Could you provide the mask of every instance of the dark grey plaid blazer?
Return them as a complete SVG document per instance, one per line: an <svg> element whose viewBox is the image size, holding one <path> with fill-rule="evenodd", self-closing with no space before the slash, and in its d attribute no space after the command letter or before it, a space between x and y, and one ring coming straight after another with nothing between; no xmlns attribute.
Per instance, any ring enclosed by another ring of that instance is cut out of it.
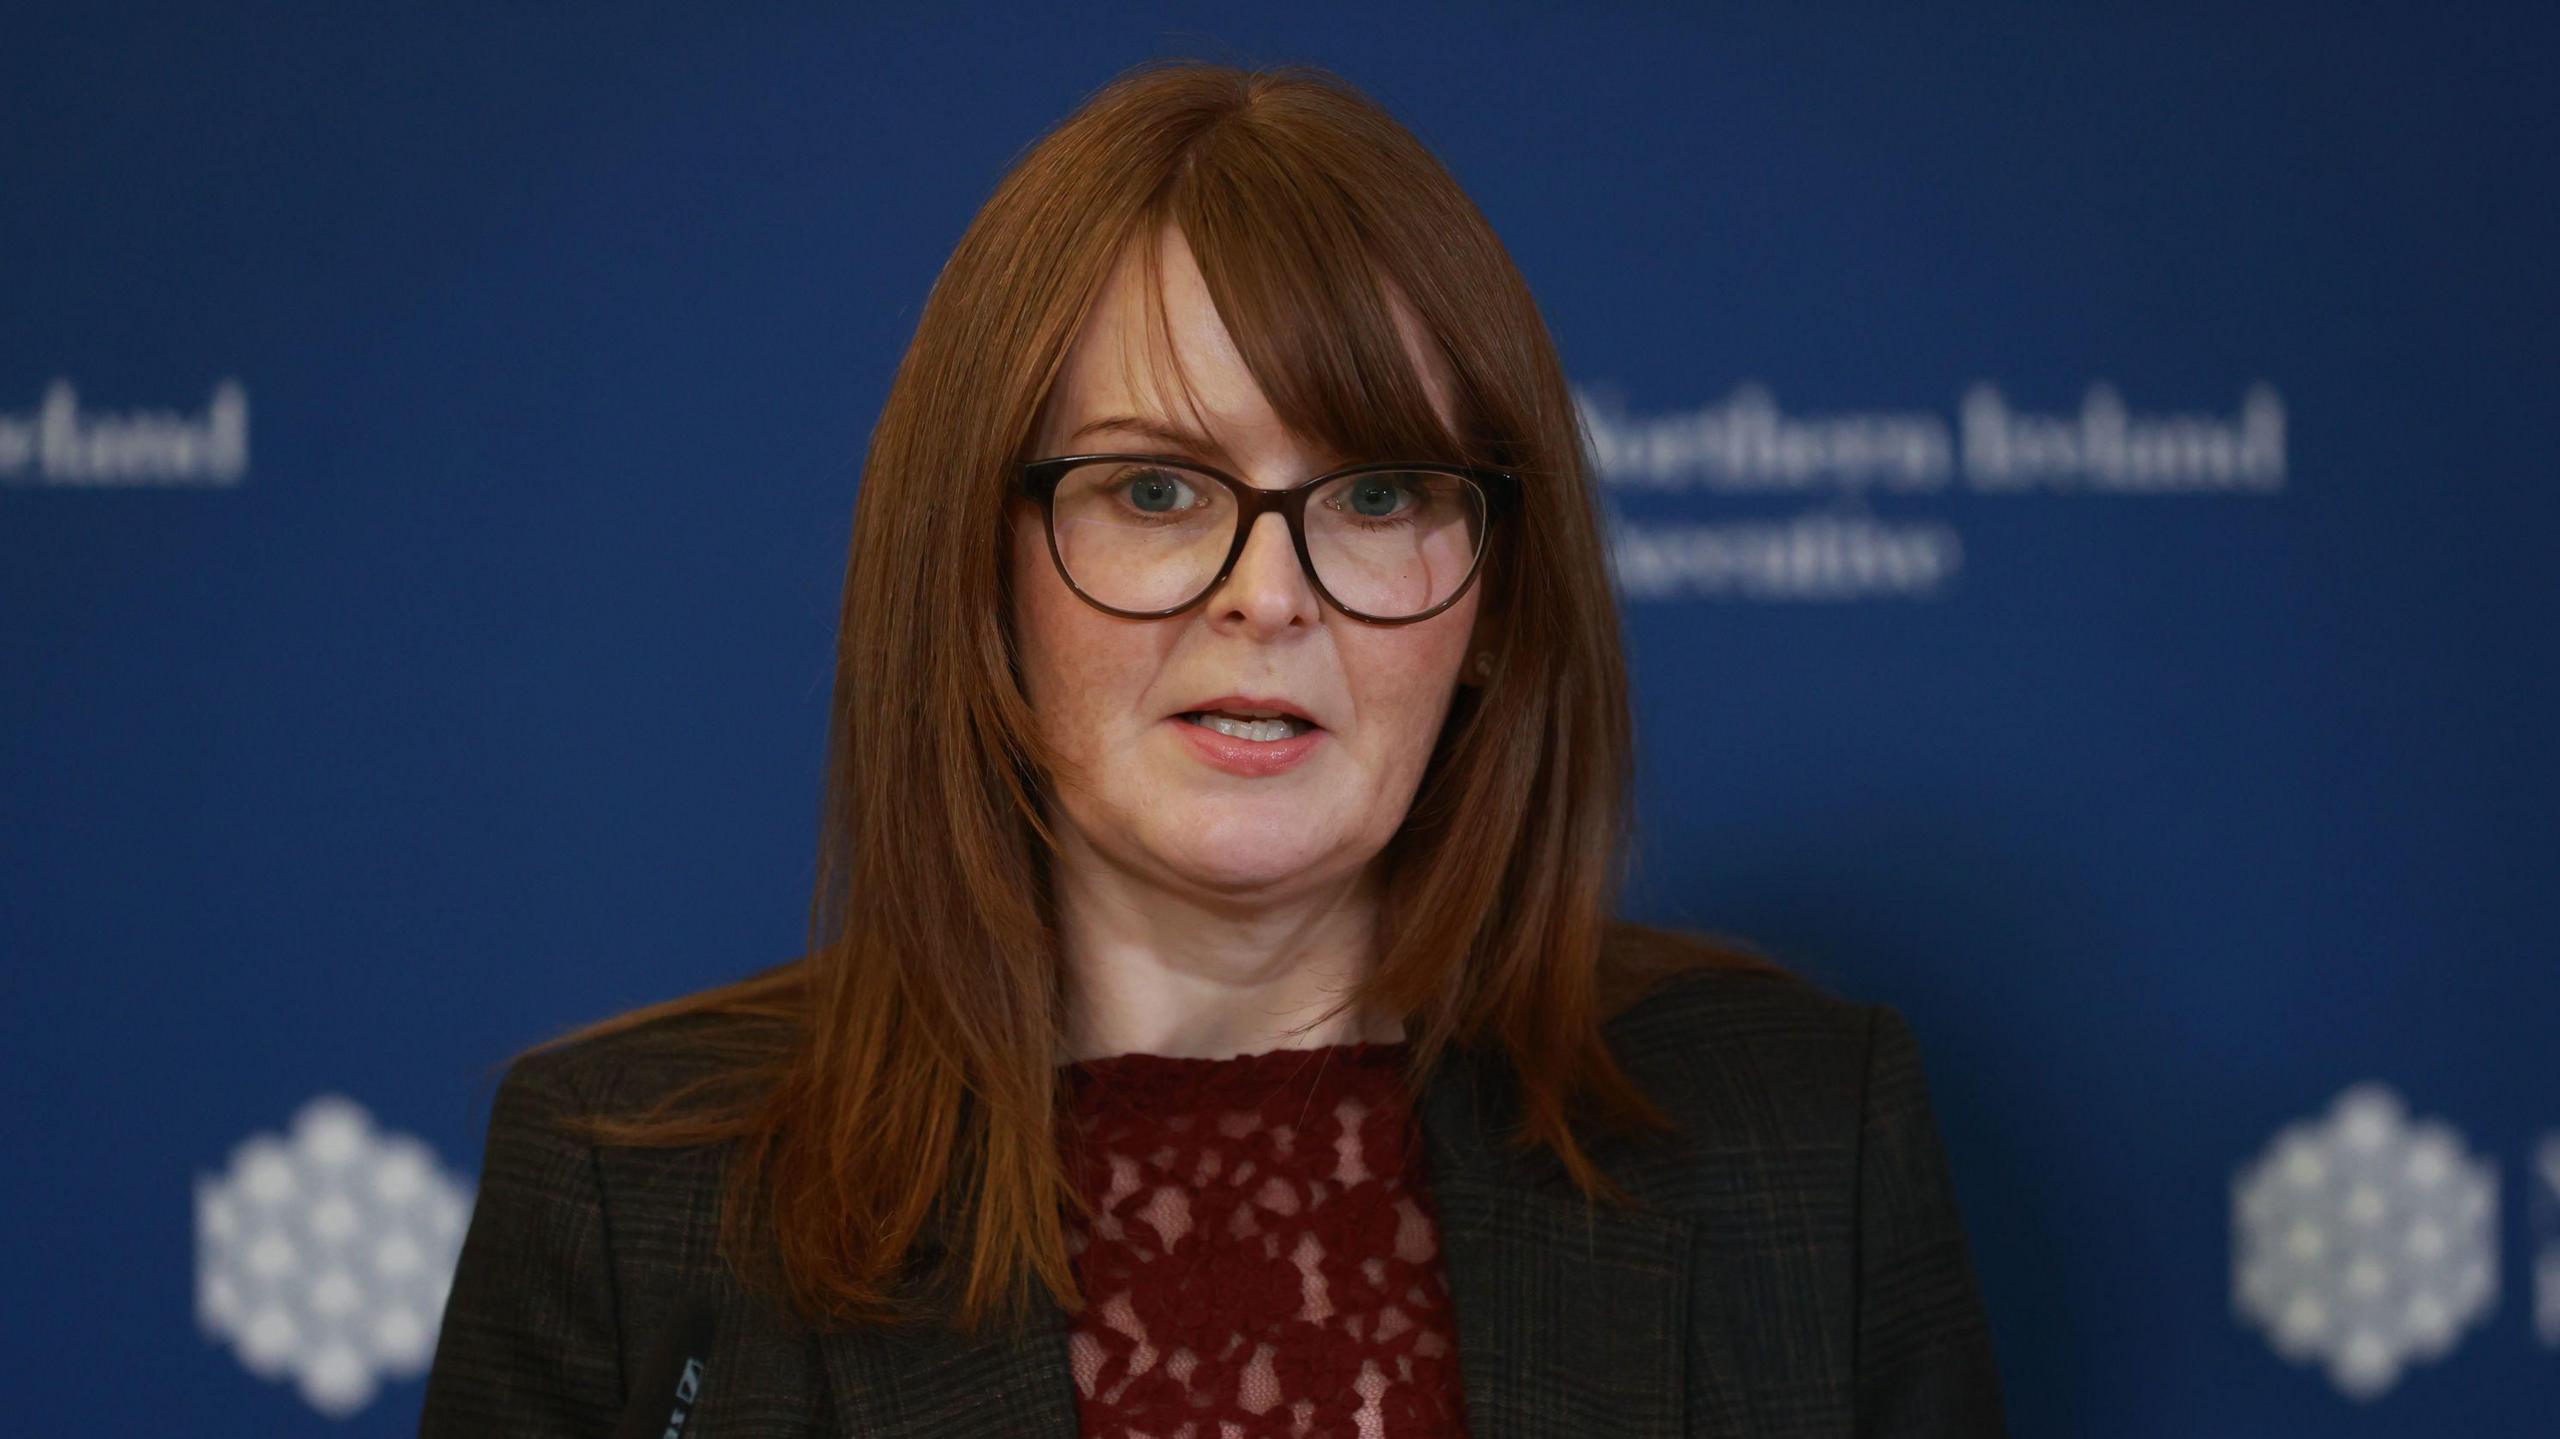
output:
<svg viewBox="0 0 2560 1439"><path fill-rule="evenodd" d="M1472 1439L1713 1436L1717 1439L1977 1439L2006 1432L1986 1320L1912 1032L1892 1007L1847 1002L1793 976L1722 971L1687 973L1657 986L1610 1021L1609 1036L1628 1072L1685 1125L1677 1140L1594 1146L1593 1157L1642 1201L1639 1210L1587 1209L1556 1165L1509 1158L1494 1144L1511 1101L1500 1062L1458 1051L1433 1077L1420 1107ZM597 1149L554 1134L545 1117L569 1109L642 1103L680 1068L645 1028L535 1055L511 1067L497 1092L479 1189L424 1398L423 1439L568 1439L612 1432L639 1367L688 1295L713 1296L718 1334L686 1438L1029 1436L1073 1439L1078 1421L1062 1310L1025 1334L794 1328L727 1278L714 1253L718 1151Z"/></svg>

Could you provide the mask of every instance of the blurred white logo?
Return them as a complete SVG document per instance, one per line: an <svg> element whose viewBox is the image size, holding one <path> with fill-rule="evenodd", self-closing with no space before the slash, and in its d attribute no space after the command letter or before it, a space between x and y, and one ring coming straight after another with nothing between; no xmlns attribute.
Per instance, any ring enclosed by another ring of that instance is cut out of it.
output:
<svg viewBox="0 0 2560 1439"><path fill-rule="evenodd" d="M2497 1295L2497 1177L2493 1162L2470 1157L2460 1136L2440 1121L2409 1122L2403 1101L2386 1085L2365 1082L2340 1094L2326 1117L2287 1125L2232 1181L2233 1299L2236 1315L2263 1328L2276 1351L2296 1362L2324 1360L2333 1386L2352 1399L2373 1400L2396 1384L2408 1362L2440 1358L2495 1307Z"/></svg>
<svg viewBox="0 0 2560 1439"><path fill-rule="evenodd" d="M2286 410L2278 390L2263 381L2247 385L2234 412L2136 410L2104 379L2087 384L2075 411L2049 412L2020 407L1990 380L1968 384L1951 413L1928 410L1788 411L1765 383L1745 382L1715 402L1658 413L1633 413L1613 384L1575 385L1574 403L1604 490L1612 581L1629 602L1710 600L1836 602L1952 594L1969 561L1964 535L1933 503L1962 490L1970 496L2269 496L2283 493L2288 471Z"/></svg>
<svg viewBox="0 0 2560 1439"><path fill-rule="evenodd" d="M372 1402L381 1377L412 1378L428 1368L472 1202L470 1193L442 1170L432 1150L412 1136L376 1132L365 1109L342 1096L324 1095L310 1100L294 1115L289 1136L257 1134L234 1149L227 1173L196 1178L197 1320L208 1337L229 1342L246 1368L269 1381L292 1377L305 1401L324 1415L343 1418Z"/></svg>
<svg viewBox="0 0 2560 1439"><path fill-rule="evenodd" d="M22 416L0 411L0 485L41 485L67 487L237 486L249 467L249 412L246 388L234 378L217 383L200 417L167 410L84 411L69 380L57 378L49 384L37 409Z"/></svg>

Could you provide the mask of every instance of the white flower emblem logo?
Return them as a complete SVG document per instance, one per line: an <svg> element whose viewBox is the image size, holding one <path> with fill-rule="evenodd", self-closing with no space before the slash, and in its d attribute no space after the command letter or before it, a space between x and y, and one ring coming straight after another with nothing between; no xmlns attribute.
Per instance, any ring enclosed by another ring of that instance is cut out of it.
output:
<svg viewBox="0 0 2560 1439"><path fill-rule="evenodd" d="M2297 1363L2325 1359L2331 1384L2350 1399L2373 1400L2396 1384L2408 1362L2440 1358L2496 1306L2497 1178L2493 1162L2470 1157L2460 1136L2440 1121L2409 1122L2403 1101L2386 1085L2366 1082L2341 1093L2324 1119L2289 1124L2233 1181L2233 1299L2237 1315L2262 1327L2276 1351Z"/></svg>
<svg viewBox="0 0 2560 1439"><path fill-rule="evenodd" d="M427 1369L472 1203L469 1191L446 1174L427 1145L408 1135L376 1132L365 1109L343 1096L325 1095L309 1100L293 1117L290 1136L256 1135L234 1148L227 1172L196 1178L197 1320L208 1337L229 1341L248 1370L271 1381L292 1377L305 1401L324 1415L343 1418L373 1401L381 1378L413 1378Z"/></svg>

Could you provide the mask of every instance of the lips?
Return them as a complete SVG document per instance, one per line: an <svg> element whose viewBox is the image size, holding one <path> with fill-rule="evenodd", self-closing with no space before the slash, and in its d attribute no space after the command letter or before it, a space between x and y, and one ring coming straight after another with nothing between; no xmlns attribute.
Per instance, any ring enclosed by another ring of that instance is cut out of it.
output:
<svg viewBox="0 0 2560 1439"><path fill-rule="evenodd" d="M1309 726L1295 733L1277 737L1257 737L1227 734L1200 720L1177 716L1164 722L1186 750L1208 766L1245 779L1265 779L1290 772L1331 741L1328 734L1310 721L1298 721ZM1290 723L1276 719L1267 723L1270 730L1288 729Z"/></svg>

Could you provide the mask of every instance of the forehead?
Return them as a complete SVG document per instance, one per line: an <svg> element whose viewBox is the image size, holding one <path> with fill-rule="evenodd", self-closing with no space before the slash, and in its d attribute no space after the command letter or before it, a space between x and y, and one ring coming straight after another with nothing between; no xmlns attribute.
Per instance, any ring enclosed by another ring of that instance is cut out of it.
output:
<svg viewBox="0 0 2560 1439"><path fill-rule="evenodd" d="M1137 238L1124 247L1066 357L1043 412L1043 433L1060 441L1094 420L1126 416L1167 420L1239 451L1279 447L1290 437L1240 349L1179 226L1167 225L1159 232L1156 256ZM1451 380L1411 306L1389 284L1388 299L1408 360L1445 427L1456 429Z"/></svg>

